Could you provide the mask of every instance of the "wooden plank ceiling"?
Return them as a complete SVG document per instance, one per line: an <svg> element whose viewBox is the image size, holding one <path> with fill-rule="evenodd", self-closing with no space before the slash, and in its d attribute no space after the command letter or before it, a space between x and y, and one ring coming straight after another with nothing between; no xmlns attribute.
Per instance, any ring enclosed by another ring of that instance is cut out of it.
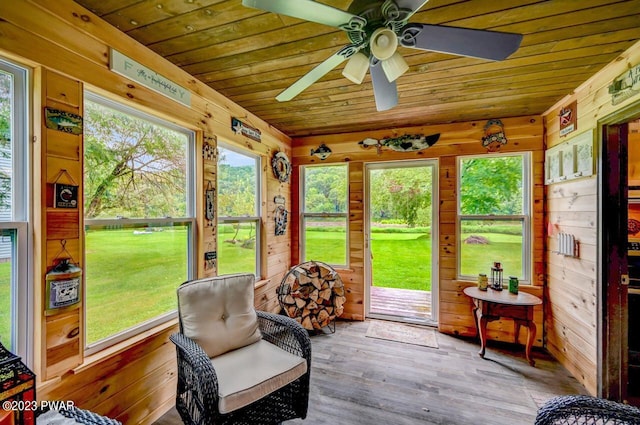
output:
<svg viewBox="0 0 640 425"><path fill-rule="evenodd" d="M399 105L385 112L376 112L370 76L359 86L341 76L343 65L339 66L290 102L277 102L274 97L307 72L348 43L347 33L335 28L244 7L241 0L75 0L127 34L290 136L325 134L406 126L540 114L578 86L640 38L640 0L619 1L605 0L430 0L409 21L520 33L524 35L521 47L507 60L498 62L399 48L411 68L398 79ZM347 10L352 0L321 0L334 7Z"/></svg>

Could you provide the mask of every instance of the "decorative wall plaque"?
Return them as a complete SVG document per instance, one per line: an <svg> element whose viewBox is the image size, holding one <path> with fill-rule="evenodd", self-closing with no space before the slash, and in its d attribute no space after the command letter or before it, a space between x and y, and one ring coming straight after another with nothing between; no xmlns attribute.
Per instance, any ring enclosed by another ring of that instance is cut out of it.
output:
<svg viewBox="0 0 640 425"><path fill-rule="evenodd" d="M560 136L564 136L576 130L577 128L577 101L573 101L570 105L562 108L559 114L559 125L560 127L559 132Z"/></svg>
<svg viewBox="0 0 640 425"><path fill-rule="evenodd" d="M55 195L54 206L56 208L78 208L78 186L70 185L66 184L54 183L54 197Z"/></svg>
<svg viewBox="0 0 640 425"><path fill-rule="evenodd" d="M315 149L311 149L310 154L310 155L318 157L320 160L324 160L328 158L331 154L332 152L330 148L323 143L322 144L318 146L319 147Z"/></svg>
<svg viewBox="0 0 640 425"><path fill-rule="evenodd" d="M191 106L191 94L189 90L183 87L114 49L110 49L110 58L109 65L111 70L143 85L163 95L187 106Z"/></svg>
<svg viewBox="0 0 640 425"><path fill-rule="evenodd" d="M545 151L545 184L550 184L593 175L594 171L594 163L593 148L594 138L593 131L586 131L572 138Z"/></svg>
<svg viewBox="0 0 640 425"><path fill-rule="evenodd" d="M612 98L612 105L616 105L640 93L640 65L639 63L616 78L608 88Z"/></svg>
<svg viewBox="0 0 640 425"><path fill-rule="evenodd" d="M62 169L57 175L53 183L54 198L53 205L54 208L78 208L78 186L66 169ZM61 181L65 175L67 183Z"/></svg>
<svg viewBox="0 0 640 425"><path fill-rule="evenodd" d="M357 143L363 148L376 147L378 154L381 154L381 147L387 147L395 151L402 152L420 151L428 148L434 145L439 140L440 134L439 133L426 136L422 134L410 134L397 137L379 139L367 138Z"/></svg>
<svg viewBox="0 0 640 425"><path fill-rule="evenodd" d="M210 221L214 220L215 216L215 207L214 209L215 201L215 190L210 180L207 183L207 188L205 191L205 218Z"/></svg>
<svg viewBox="0 0 640 425"><path fill-rule="evenodd" d="M258 142L261 142L261 131L258 129L248 125L236 118L231 117L231 127L235 134L241 134L249 138Z"/></svg>
<svg viewBox="0 0 640 425"><path fill-rule="evenodd" d="M210 270L215 268L216 267L217 257L217 251L209 251L204 253L204 266L205 270Z"/></svg>
<svg viewBox="0 0 640 425"><path fill-rule="evenodd" d="M83 130L83 119L80 115L56 109L45 107L45 123L46 127L55 130L76 135L82 134Z"/></svg>
<svg viewBox="0 0 640 425"><path fill-rule="evenodd" d="M272 167L274 174L280 182L288 182L292 169L291 164L287 156L284 152L277 152L272 159Z"/></svg>
<svg viewBox="0 0 640 425"><path fill-rule="evenodd" d="M494 152L499 151L501 146L507 144L507 139L504 130L504 126L501 120L497 119L488 120L484 127L485 134L482 138L482 146L486 148L490 152Z"/></svg>

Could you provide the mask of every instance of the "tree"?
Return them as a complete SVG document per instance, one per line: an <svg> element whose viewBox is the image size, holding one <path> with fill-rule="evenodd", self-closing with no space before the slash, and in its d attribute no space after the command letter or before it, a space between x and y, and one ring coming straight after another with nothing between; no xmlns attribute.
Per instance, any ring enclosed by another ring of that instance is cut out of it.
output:
<svg viewBox="0 0 640 425"><path fill-rule="evenodd" d="M125 216L130 217L180 217L186 215L186 136L153 123L86 100L85 105L85 188L85 218Z"/></svg>
<svg viewBox="0 0 640 425"><path fill-rule="evenodd" d="M305 169L305 211L315 213L323 213L346 212L347 208L346 202L347 196L347 181L346 168L341 165L336 166L310 167Z"/></svg>
<svg viewBox="0 0 640 425"><path fill-rule="evenodd" d="M460 189L461 201L460 205L462 214L469 215L504 215L521 214L523 210L523 187L522 156L503 156L501 157L475 158L464 159L461 164Z"/></svg>
<svg viewBox="0 0 640 425"><path fill-rule="evenodd" d="M255 192L256 172L255 167L250 165L236 166L224 163L222 154L218 164L218 211L221 216L230 217L255 216Z"/></svg>
<svg viewBox="0 0 640 425"><path fill-rule="evenodd" d="M419 167L408 167L404 168L384 169L373 170L371 176L371 185L370 194L372 215L374 219L401 219L411 227L418 225L429 226L431 222L432 188L432 179L431 172L427 172L425 168Z"/></svg>

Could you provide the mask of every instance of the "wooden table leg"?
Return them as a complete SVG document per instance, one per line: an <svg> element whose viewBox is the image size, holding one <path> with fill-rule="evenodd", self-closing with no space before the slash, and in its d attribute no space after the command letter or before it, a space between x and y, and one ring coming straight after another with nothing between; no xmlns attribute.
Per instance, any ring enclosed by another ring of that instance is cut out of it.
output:
<svg viewBox="0 0 640 425"><path fill-rule="evenodd" d="M531 349L535 340L536 333L537 329L534 321L532 320L527 321L528 335L525 353L526 354L526 358L531 366L535 366L535 362L531 356Z"/></svg>
<svg viewBox="0 0 640 425"><path fill-rule="evenodd" d="M486 345L487 335L487 324L489 320L485 315L484 317L480 311L478 320L479 322L479 332L481 347L479 353L480 357L484 358Z"/></svg>

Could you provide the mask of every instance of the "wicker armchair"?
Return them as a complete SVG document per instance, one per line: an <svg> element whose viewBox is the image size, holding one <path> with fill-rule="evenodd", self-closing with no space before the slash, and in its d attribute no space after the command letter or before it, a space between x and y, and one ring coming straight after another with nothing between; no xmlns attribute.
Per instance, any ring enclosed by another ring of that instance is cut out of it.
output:
<svg viewBox="0 0 640 425"><path fill-rule="evenodd" d="M535 425L636 425L640 424L640 409L627 405L604 399L589 396L579 395L574 396L563 396L555 397L547 401L538 411L536 418Z"/></svg>
<svg viewBox="0 0 640 425"><path fill-rule="evenodd" d="M307 413L311 359L311 347L308 332L292 318L254 310L253 297L254 275L238 274L185 282L178 290L180 333L171 335L170 340L176 345L178 365L176 408L185 424L231 424L238 425L275 424L294 418L305 418Z"/></svg>

